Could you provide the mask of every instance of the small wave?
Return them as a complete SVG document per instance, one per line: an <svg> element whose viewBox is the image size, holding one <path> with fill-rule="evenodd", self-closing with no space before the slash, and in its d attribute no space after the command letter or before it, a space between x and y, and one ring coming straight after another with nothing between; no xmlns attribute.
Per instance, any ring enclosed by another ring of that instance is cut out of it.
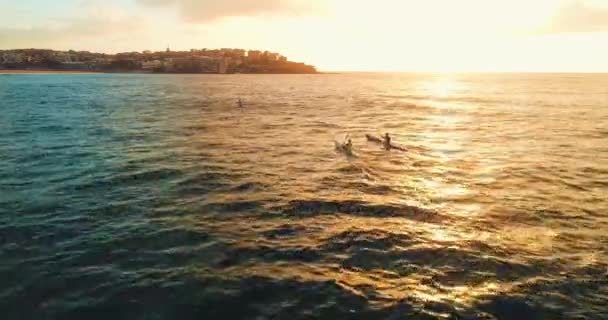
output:
<svg viewBox="0 0 608 320"><path fill-rule="evenodd" d="M395 191L391 186L387 185L380 185L364 182L360 182L362 183L350 183L349 182L347 186L344 187L351 187L361 191L367 194L380 195L387 195Z"/></svg>
<svg viewBox="0 0 608 320"><path fill-rule="evenodd" d="M547 221L556 221L569 224L579 223L588 219L586 215L571 213L558 210L548 209L527 209L521 211L506 213L508 212L502 212L494 216L494 219L511 223L518 223L530 225L541 225Z"/></svg>
<svg viewBox="0 0 608 320"><path fill-rule="evenodd" d="M184 173L182 170L166 168L154 168L156 169L144 170L135 173L127 172L121 174L111 173L106 175L106 177L95 179L94 177L92 182L78 184L73 187L77 190L94 190L98 188L111 188L117 186L130 186L143 184L156 183L162 180L169 180L180 176Z"/></svg>
<svg viewBox="0 0 608 320"><path fill-rule="evenodd" d="M478 271L491 273L493 278L504 280L512 280L524 276L531 276L543 274L538 265L517 263L506 259L491 256L478 252L454 248L435 248L411 247L413 248L384 250L364 248L360 248L353 252L351 256L342 263L347 267L368 270L383 269L409 273L420 268L428 268L439 269L446 267L457 269L466 269L472 266ZM474 272L465 272L459 280L461 284L469 283L478 275ZM455 277L449 280L455 282Z"/></svg>
<svg viewBox="0 0 608 320"><path fill-rule="evenodd" d="M297 234L302 232L307 229L302 226L285 225L281 225L281 226L268 230L261 232L264 237L270 239L287 238L296 236Z"/></svg>
<svg viewBox="0 0 608 320"><path fill-rule="evenodd" d="M189 176L184 179L180 180L175 183L177 192L182 195L200 195L208 193L212 191L226 187L233 177L229 174L214 172L205 172Z"/></svg>
<svg viewBox="0 0 608 320"><path fill-rule="evenodd" d="M204 206L205 209L212 212L227 213L242 213L242 212L255 210L261 208L263 204L259 201L232 201L230 202L219 202L209 203Z"/></svg>
<svg viewBox="0 0 608 320"><path fill-rule="evenodd" d="M242 193L256 191L262 190L266 188L265 184L254 182L246 182L232 187L227 190L229 192Z"/></svg>
<svg viewBox="0 0 608 320"><path fill-rule="evenodd" d="M358 231L350 230L330 237L324 240L323 249L331 252L338 253L348 251L352 249L360 250L365 249L388 250L397 245L402 246L410 246L417 242L410 235L404 234L387 233L386 231L378 230Z"/></svg>
<svg viewBox="0 0 608 320"><path fill-rule="evenodd" d="M481 303L476 307L484 313L478 315L491 319L503 319L507 320L524 319L562 319L564 314L543 303L537 303L528 301L522 297L518 296L494 296L486 299L486 302Z"/></svg>
<svg viewBox="0 0 608 320"><path fill-rule="evenodd" d="M319 262L322 258L322 254L318 249L302 247L300 248L287 248L283 249L269 246L259 246L254 248L247 247L241 248L233 248L225 259L219 261L218 266L225 268L233 266L240 266L258 261L273 262L284 262L288 261L293 262Z"/></svg>
<svg viewBox="0 0 608 320"><path fill-rule="evenodd" d="M333 214L346 214L360 216L385 217L404 217L415 220L424 221L441 221L447 218L433 211L413 206L402 205L398 206L384 205L377 205L356 201L330 201L308 200L293 200L286 205L274 208L281 213L296 216L303 216Z"/></svg>
<svg viewBox="0 0 608 320"><path fill-rule="evenodd" d="M364 172L364 171L365 170L360 167L359 166L348 163L348 164L341 166L337 169L337 172L348 174L358 174Z"/></svg>

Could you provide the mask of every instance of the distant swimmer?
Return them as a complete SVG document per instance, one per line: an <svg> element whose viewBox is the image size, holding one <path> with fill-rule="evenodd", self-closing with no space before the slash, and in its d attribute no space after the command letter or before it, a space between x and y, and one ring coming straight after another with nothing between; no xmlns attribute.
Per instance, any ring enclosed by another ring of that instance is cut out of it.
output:
<svg viewBox="0 0 608 320"><path fill-rule="evenodd" d="M237 103L240 108L243 108L244 104L241 98L239 98Z"/></svg>
<svg viewBox="0 0 608 320"><path fill-rule="evenodd" d="M390 150L392 147L391 142L391 138L389 134L390 133L386 133L385 132L384 139L383 143L386 150Z"/></svg>

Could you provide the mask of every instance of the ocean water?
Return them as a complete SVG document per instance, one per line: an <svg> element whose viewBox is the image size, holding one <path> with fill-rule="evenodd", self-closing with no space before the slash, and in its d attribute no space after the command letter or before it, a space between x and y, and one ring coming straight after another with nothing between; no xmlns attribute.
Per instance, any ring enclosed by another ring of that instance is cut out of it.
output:
<svg viewBox="0 0 608 320"><path fill-rule="evenodd" d="M368 74L284 75L0 75L0 314L2 319L608 319L608 74ZM384 150L380 145L366 141L365 134L385 134L408 151ZM351 157L336 151L334 141L342 142L347 134L353 139L354 153ZM239 109L236 99L242 98L245 106Z"/></svg>

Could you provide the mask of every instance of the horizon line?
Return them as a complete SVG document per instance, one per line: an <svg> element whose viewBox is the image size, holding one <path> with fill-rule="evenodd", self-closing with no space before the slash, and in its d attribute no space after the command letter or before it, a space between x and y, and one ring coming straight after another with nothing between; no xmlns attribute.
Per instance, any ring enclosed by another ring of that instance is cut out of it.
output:
<svg viewBox="0 0 608 320"><path fill-rule="evenodd" d="M608 74L608 70L604 71L540 71L536 70L528 71L521 70L513 71L481 71L477 70L469 71L460 70L456 71L452 71L446 70L447 71L435 70L431 71L419 70L321 70L317 73L333 74L346 73L408 73L431 74L463 74L467 73L470 74L474 73L483 74L554 74Z"/></svg>

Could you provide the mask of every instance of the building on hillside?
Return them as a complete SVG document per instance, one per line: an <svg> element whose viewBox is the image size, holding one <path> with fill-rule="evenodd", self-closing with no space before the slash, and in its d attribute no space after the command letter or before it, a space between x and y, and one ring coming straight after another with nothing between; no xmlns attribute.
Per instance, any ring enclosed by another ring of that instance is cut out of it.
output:
<svg viewBox="0 0 608 320"><path fill-rule="evenodd" d="M218 73L222 74L226 74L228 70L229 60L228 58L224 57L225 58L220 58L218 62Z"/></svg>
<svg viewBox="0 0 608 320"><path fill-rule="evenodd" d="M165 62L165 70L169 72L192 73L216 73L219 71L218 66L218 61L212 57L204 56L190 56L186 57L172 58Z"/></svg>
<svg viewBox="0 0 608 320"><path fill-rule="evenodd" d="M5 64L14 64L21 63L27 60L25 58L24 53L10 52L11 51L3 53L0 57L0 61Z"/></svg>
<svg viewBox="0 0 608 320"><path fill-rule="evenodd" d="M232 52L233 57L236 58L242 58L246 56L246 51L242 49L233 49Z"/></svg>
<svg viewBox="0 0 608 320"><path fill-rule="evenodd" d="M66 52L55 52L53 53L53 57L57 62L64 63L69 63L73 61L71 56L70 53Z"/></svg>
<svg viewBox="0 0 608 320"><path fill-rule="evenodd" d="M165 72L174 72L174 61L173 63L174 58L170 58L163 60L163 68Z"/></svg>
<svg viewBox="0 0 608 320"><path fill-rule="evenodd" d="M264 51L264 60L269 61L274 61L278 60L279 55L276 53L274 53L266 51L265 53Z"/></svg>
<svg viewBox="0 0 608 320"><path fill-rule="evenodd" d="M238 66L243 64L244 62L244 58L242 57L236 57L238 58L231 59L234 65Z"/></svg>
<svg viewBox="0 0 608 320"><path fill-rule="evenodd" d="M151 71L161 69L163 66L163 62L159 60L150 60L148 61L143 61L142 64L142 69L145 70L149 70Z"/></svg>
<svg viewBox="0 0 608 320"><path fill-rule="evenodd" d="M66 63L62 63L62 67L68 70L90 70L91 68L92 67L88 64L83 62L64 62Z"/></svg>
<svg viewBox="0 0 608 320"><path fill-rule="evenodd" d="M247 60L251 62L255 62L261 60L263 54L261 51L253 50L249 50L247 54Z"/></svg>
<svg viewBox="0 0 608 320"><path fill-rule="evenodd" d="M200 66L200 72L205 73L215 73L219 72L219 70L218 59L213 57L207 56L197 56L194 58L196 58Z"/></svg>

